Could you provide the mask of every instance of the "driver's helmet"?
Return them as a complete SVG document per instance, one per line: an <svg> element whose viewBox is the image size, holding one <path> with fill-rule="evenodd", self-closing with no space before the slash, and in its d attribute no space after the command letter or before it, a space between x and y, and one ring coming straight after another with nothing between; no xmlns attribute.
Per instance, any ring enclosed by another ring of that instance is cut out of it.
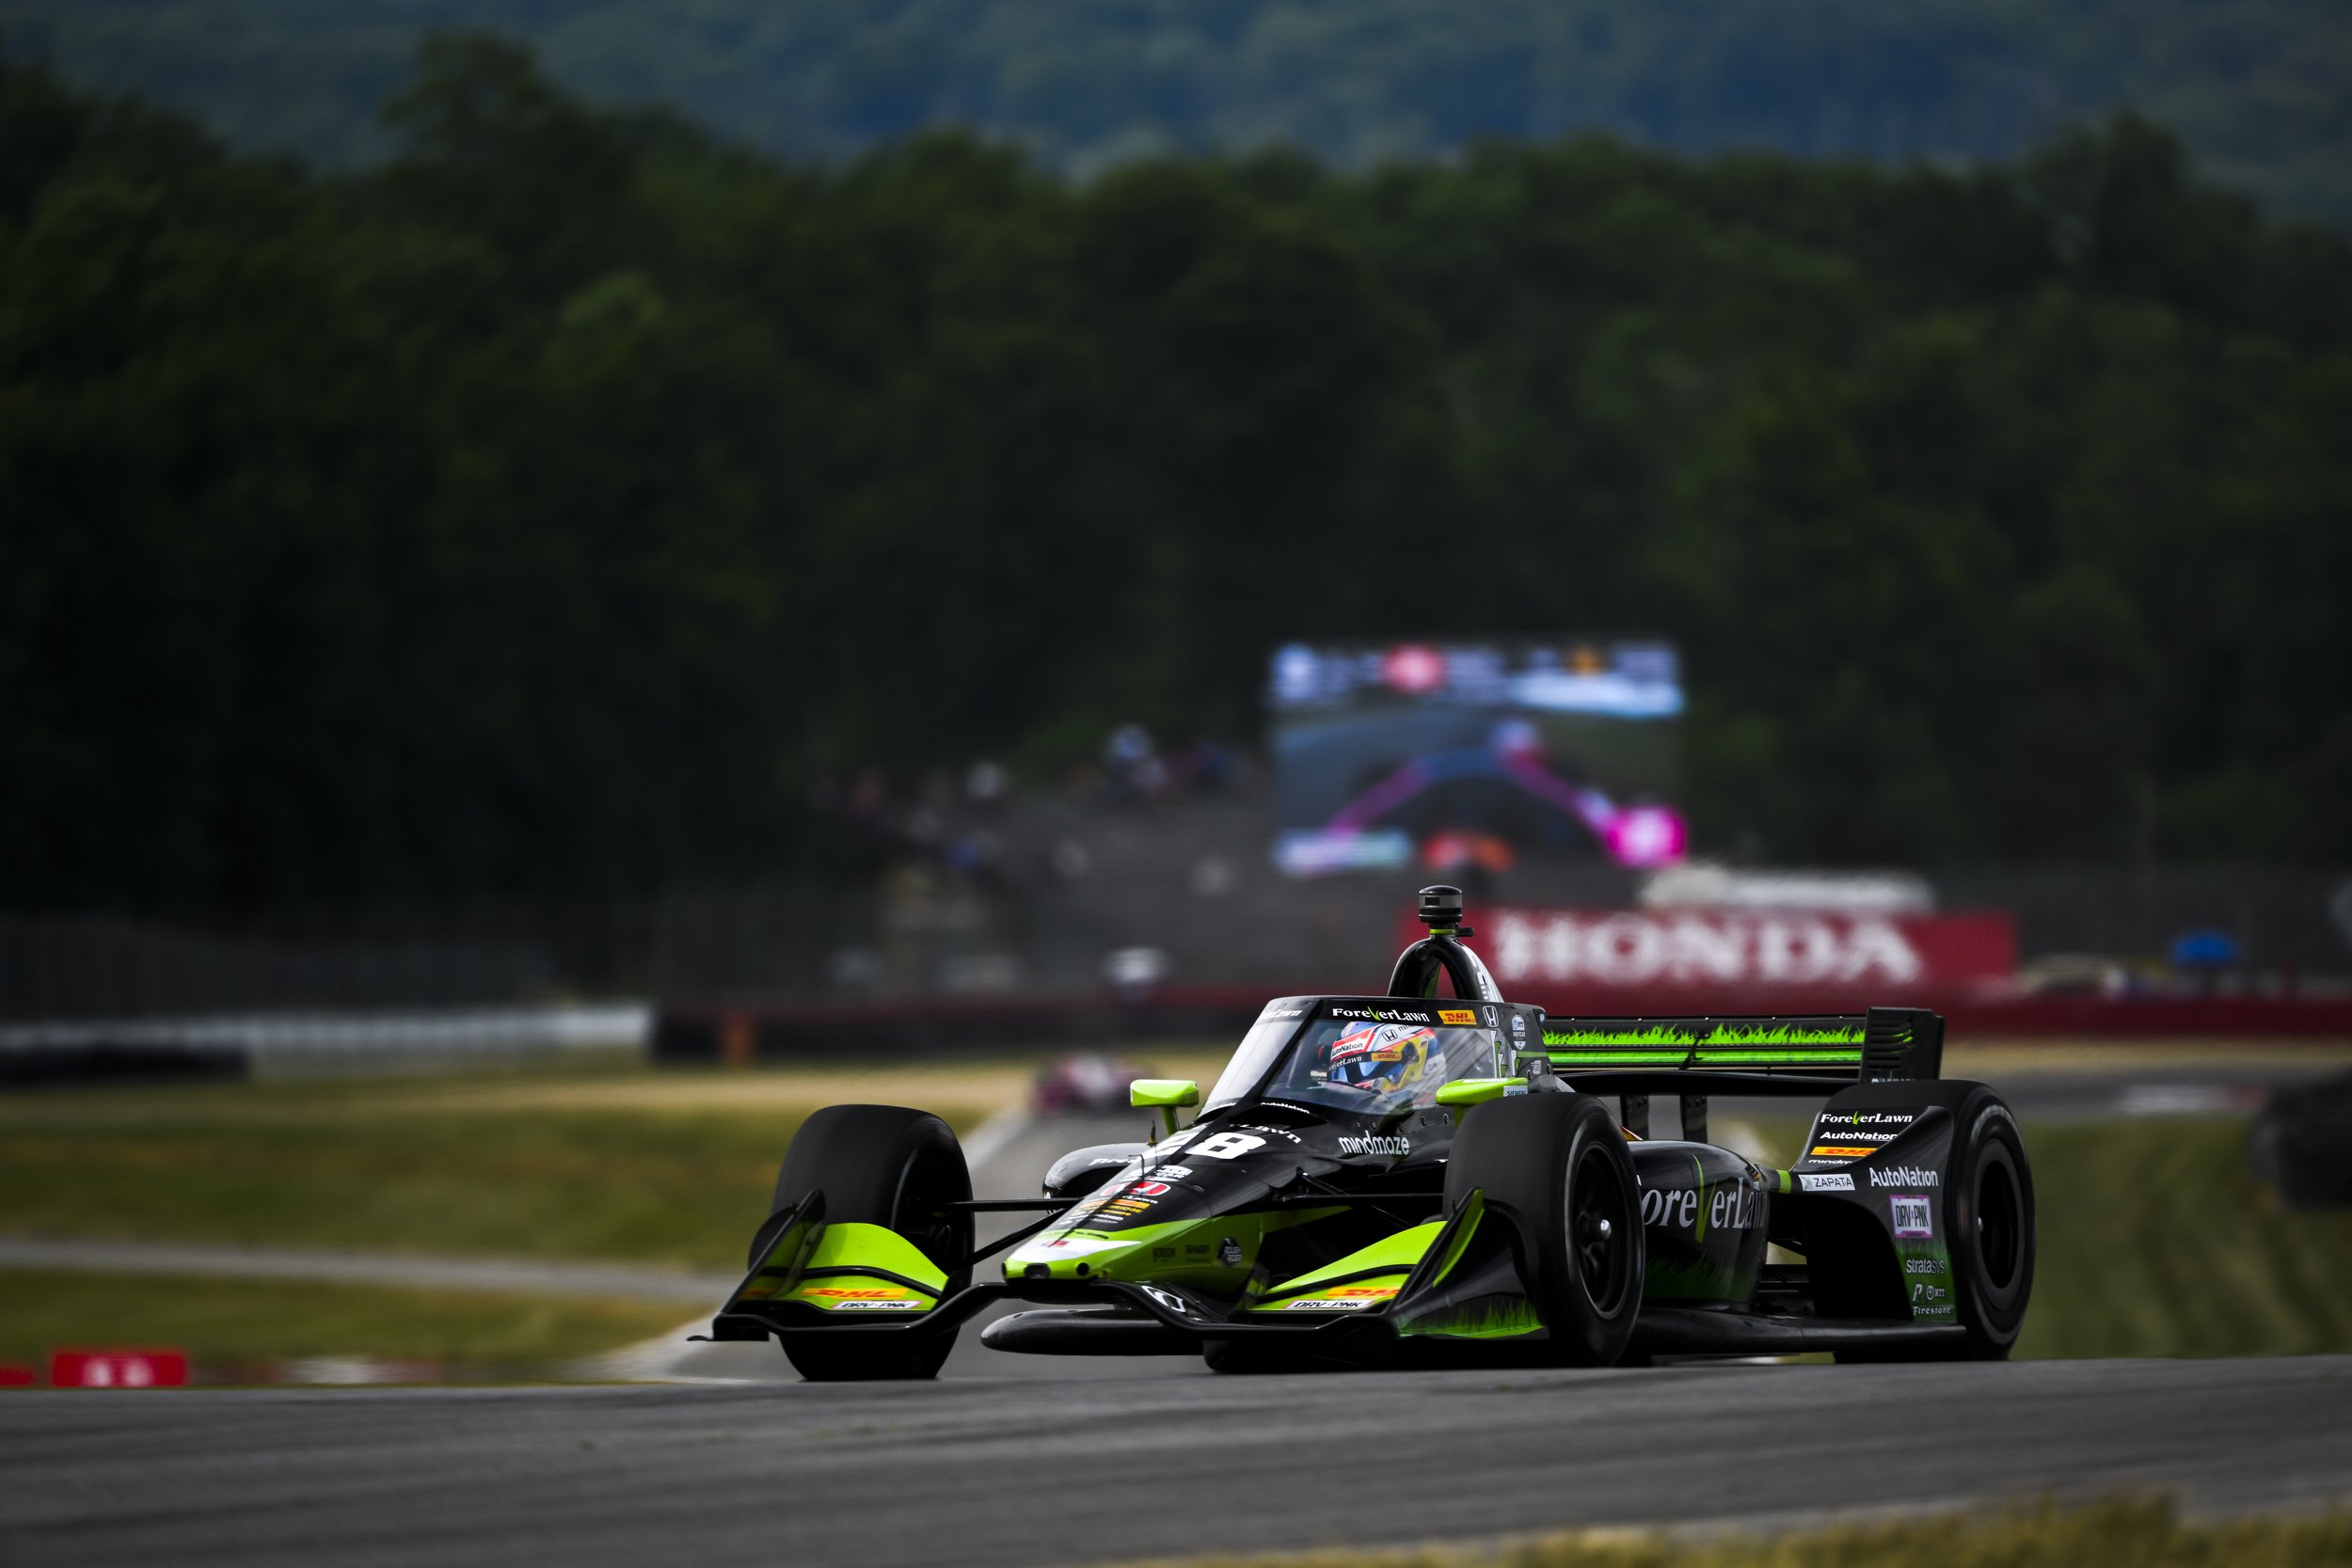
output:
<svg viewBox="0 0 2352 1568"><path fill-rule="evenodd" d="M1433 1028L1423 1025L1401 1023L1370 1023L1340 1035L1325 1052L1326 1082L1384 1095L1408 1088L1438 1071L1438 1040Z"/></svg>

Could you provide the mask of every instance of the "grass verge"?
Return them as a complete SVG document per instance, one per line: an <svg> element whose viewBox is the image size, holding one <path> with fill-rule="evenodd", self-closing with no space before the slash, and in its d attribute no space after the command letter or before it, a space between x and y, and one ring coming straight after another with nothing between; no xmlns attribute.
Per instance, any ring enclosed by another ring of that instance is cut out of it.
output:
<svg viewBox="0 0 2352 1568"><path fill-rule="evenodd" d="M2150 1119L2027 1132L2041 1224L2035 1292L2017 1351L2024 1356L2228 1355L2352 1351L2352 1211L2285 1212L2250 1176L2246 1158L2248 1124L2242 1118Z"/></svg>
<svg viewBox="0 0 2352 1568"><path fill-rule="evenodd" d="M8 1274L0 1299L0 1359L40 1364L53 1349L95 1346L170 1346L186 1351L201 1369L309 1357L358 1356L465 1366L548 1367L646 1338L675 1326L684 1315L676 1306L367 1286L27 1272Z"/></svg>
<svg viewBox="0 0 2352 1568"><path fill-rule="evenodd" d="M0 1101L0 1233L617 1259L698 1268L732 1267L764 1212L778 1162L802 1118L818 1106L883 1087L935 1109L965 1132L1020 1088L1017 1068L942 1070L938 1083L844 1084L845 1074L772 1072L672 1074L638 1070L190 1086L170 1090L59 1090Z"/></svg>
<svg viewBox="0 0 2352 1568"><path fill-rule="evenodd" d="M2255 1519L2210 1523L2184 1521L2165 1500L2115 1500L2086 1508L2012 1510L1989 1517L1970 1515L1831 1528L1760 1539L1727 1535L1704 1542L1679 1541L1654 1533L1619 1530L1577 1532L1499 1548L1422 1548L1397 1552L1332 1550L1302 1554L1217 1556L1185 1560L1182 1568L1915 1568L1931 1563L1939 1568L2336 1568L2352 1563L2352 1513L2308 1519Z"/></svg>

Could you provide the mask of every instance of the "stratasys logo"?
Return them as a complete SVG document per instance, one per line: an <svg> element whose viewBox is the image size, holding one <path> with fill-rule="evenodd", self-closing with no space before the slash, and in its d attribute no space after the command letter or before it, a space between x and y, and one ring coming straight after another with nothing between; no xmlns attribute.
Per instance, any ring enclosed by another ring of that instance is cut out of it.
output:
<svg viewBox="0 0 2352 1568"><path fill-rule="evenodd" d="M1925 1186L1935 1187L1940 1185L1940 1172L1931 1168L1904 1165L1869 1169L1868 1175L1871 1185L1879 1188Z"/></svg>
<svg viewBox="0 0 2352 1568"><path fill-rule="evenodd" d="M1385 1022L1412 1022L1427 1024L1433 1022L1431 1015L1426 1011L1334 1006L1328 1011L1333 1018L1355 1019Z"/></svg>
<svg viewBox="0 0 2352 1568"><path fill-rule="evenodd" d="M1344 1155L1381 1154L1402 1156L1411 1151L1408 1139L1400 1135L1365 1135L1361 1136L1343 1136L1338 1140L1340 1152Z"/></svg>

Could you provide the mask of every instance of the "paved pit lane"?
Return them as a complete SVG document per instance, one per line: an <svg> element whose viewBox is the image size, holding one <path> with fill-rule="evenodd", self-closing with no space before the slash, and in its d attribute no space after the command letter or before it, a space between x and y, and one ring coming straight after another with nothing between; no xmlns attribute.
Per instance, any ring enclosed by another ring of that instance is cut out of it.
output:
<svg viewBox="0 0 2352 1568"><path fill-rule="evenodd" d="M1195 1552L1465 1538L1604 1524L1799 1523L1829 1511L1952 1506L1980 1500L2167 1489L2199 1513L2313 1509L2352 1497L2352 1356L2233 1362L2056 1362L1974 1366L1688 1366L1648 1370L1354 1374L1236 1379L1195 1370L1184 1377L886 1385L10 1394L0 1399L0 1560L11 1564L435 1564L857 1563L863 1568L1077 1564Z"/></svg>

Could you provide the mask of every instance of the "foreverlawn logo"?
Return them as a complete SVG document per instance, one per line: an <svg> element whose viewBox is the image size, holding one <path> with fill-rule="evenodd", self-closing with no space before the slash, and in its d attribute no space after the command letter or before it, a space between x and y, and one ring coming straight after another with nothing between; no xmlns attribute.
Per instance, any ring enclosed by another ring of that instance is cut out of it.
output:
<svg viewBox="0 0 2352 1568"><path fill-rule="evenodd" d="M1932 1169L1907 1165L1897 1165L1892 1167L1870 1169L1868 1175L1871 1185L1879 1188L1922 1186L1931 1188L1940 1186L1940 1173Z"/></svg>
<svg viewBox="0 0 2352 1568"><path fill-rule="evenodd" d="M1430 1023L1432 1020L1428 1012L1335 1006L1329 1009L1329 1017L1364 1020L1385 1022L1401 1022Z"/></svg>
<svg viewBox="0 0 2352 1568"><path fill-rule="evenodd" d="M1756 1209L1755 1192L1742 1182L1724 1182L1710 1189L1692 1188L1670 1190L1645 1187L1642 1193L1641 1212L1645 1226L1676 1227L1703 1238L1708 1228L1720 1230L1744 1230L1752 1227Z"/></svg>

